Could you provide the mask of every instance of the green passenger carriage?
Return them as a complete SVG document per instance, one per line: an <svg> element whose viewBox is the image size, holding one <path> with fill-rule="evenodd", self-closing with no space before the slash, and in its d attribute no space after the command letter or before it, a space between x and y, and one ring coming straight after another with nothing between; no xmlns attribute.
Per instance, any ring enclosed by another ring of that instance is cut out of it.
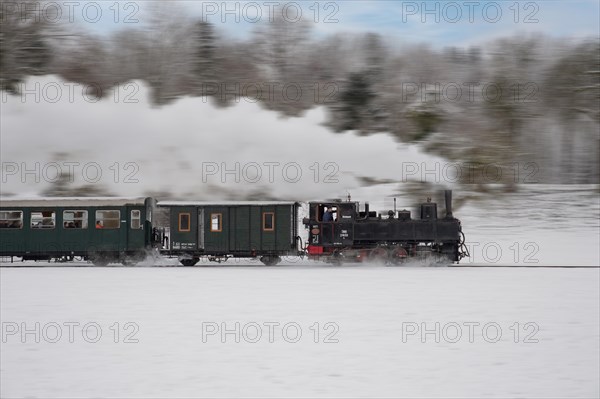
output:
<svg viewBox="0 0 600 399"><path fill-rule="evenodd" d="M20 257L24 260L72 260L76 257L91 261L97 265L105 265L111 262L130 264L145 259L146 250L152 246L152 216L154 200L146 197L137 198L69 198L23 199L10 198L0 200L0 257Z"/></svg>

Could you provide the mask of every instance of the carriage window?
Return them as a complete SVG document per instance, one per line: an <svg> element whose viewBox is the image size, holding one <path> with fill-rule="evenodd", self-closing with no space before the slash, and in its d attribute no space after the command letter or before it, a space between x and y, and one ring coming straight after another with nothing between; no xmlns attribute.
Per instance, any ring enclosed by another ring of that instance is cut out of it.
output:
<svg viewBox="0 0 600 399"><path fill-rule="evenodd" d="M0 211L0 228L4 229L5 228L11 228L18 229L22 228L23 224L23 211L14 211L10 210L8 211Z"/></svg>
<svg viewBox="0 0 600 399"><path fill-rule="evenodd" d="M66 229L88 229L88 211L84 210L64 210L63 213L63 227Z"/></svg>
<svg viewBox="0 0 600 399"><path fill-rule="evenodd" d="M131 229L141 229L141 211L139 210L132 210L131 213L131 224L130 222Z"/></svg>
<svg viewBox="0 0 600 399"><path fill-rule="evenodd" d="M263 212L263 231L274 231L274 213L272 212Z"/></svg>
<svg viewBox="0 0 600 399"><path fill-rule="evenodd" d="M96 229L118 229L120 226L120 210L97 210L95 214L96 218Z"/></svg>
<svg viewBox="0 0 600 399"><path fill-rule="evenodd" d="M179 213L179 231L182 232L188 232L191 230L190 225L190 213Z"/></svg>
<svg viewBox="0 0 600 399"><path fill-rule="evenodd" d="M53 229L55 226L55 211L42 211L40 212L31 212L31 228L49 229Z"/></svg>
<svg viewBox="0 0 600 399"><path fill-rule="evenodd" d="M220 213L212 213L211 216L211 226L210 231L213 232L221 232L222 230L222 214Z"/></svg>

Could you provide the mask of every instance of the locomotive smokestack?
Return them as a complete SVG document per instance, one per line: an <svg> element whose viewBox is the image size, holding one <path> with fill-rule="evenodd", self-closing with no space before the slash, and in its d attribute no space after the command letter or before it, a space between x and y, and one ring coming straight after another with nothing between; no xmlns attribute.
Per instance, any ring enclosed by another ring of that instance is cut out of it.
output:
<svg viewBox="0 0 600 399"><path fill-rule="evenodd" d="M452 190L445 190L445 198L446 216L447 218L451 218L453 217L452 212Z"/></svg>

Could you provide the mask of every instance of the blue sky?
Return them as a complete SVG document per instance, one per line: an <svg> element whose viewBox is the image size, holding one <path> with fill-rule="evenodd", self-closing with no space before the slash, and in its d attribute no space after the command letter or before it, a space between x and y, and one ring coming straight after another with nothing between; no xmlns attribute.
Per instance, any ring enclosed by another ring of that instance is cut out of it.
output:
<svg viewBox="0 0 600 399"><path fill-rule="evenodd" d="M435 47L472 45L497 37L532 32L539 32L556 37L600 37L600 0L555 1L551 0L535 1L395 1L391 0L383 1L348 0L338 1L297 1L293 3L261 1L197 1L191 0L175 2L147 1L121 2L116 6L114 1L95 1L102 6L102 17L96 23L86 22L82 16L84 4L93 2L83 2L81 8L74 13L78 24L97 33L105 34L121 28L137 25L122 23L128 15L141 24L148 21L150 10L159 7L168 12L175 10L187 18L203 18L215 24L218 31L238 39L246 39L257 26L268 21L272 13L282 14L286 10L288 20L299 20L312 26L314 34L318 36L335 33L377 32L389 39L407 43L426 42ZM89 6L88 13L93 16L94 8ZM119 8L118 17L115 11Z"/></svg>

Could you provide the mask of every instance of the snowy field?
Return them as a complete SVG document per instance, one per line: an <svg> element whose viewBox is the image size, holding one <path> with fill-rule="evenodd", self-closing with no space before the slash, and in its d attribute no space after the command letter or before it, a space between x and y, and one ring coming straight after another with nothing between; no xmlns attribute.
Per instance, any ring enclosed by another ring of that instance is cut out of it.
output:
<svg viewBox="0 0 600 399"><path fill-rule="evenodd" d="M600 269L450 268L347 266L339 268L299 265L278 267L143 268L0 268L3 339L1 354L1 397L83 398L88 397L445 397L598 398L600 369L599 294ZM23 327L33 331L22 335ZM423 328L432 331L423 336Z"/></svg>

